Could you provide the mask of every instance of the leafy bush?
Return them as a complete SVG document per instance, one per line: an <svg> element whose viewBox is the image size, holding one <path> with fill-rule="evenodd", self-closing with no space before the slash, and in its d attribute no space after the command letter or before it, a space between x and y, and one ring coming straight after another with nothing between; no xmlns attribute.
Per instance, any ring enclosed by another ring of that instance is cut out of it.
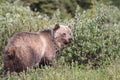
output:
<svg viewBox="0 0 120 80"><path fill-rule="evenodd" d="M70 47L69 47L62 52L63 54L61 55L66 56L65 61L71 62L75 62L79 64L83 64L88 65L92 67L98 67L98 66L111 63L111 62L120 57L120 36L119 38L120 32L120 10L115 7L111 6L104 6L106 5L96 3L94 10L90 11L92 10L85 11L82 13L79 12L79 6L78 9L76 11L76 15L74 19L74 28L73 33L74 31L73 37L74 35L74 40Z"/></svg>
<svg viewBox="0 0 120 80"><path fill-rule="evenodd" d="M18 5L19 2L15 2L14 4L11 4L7 2L3 3L1 3L0 8L1 13L0 14L0 38L1 36L0 41L0 51L2 50L7 43L8 39L14 34L18 32L23 32L28 31L26 32L36 31L40 30L40 29L45 27L51 24L52 23L54 23L55 25L56 21L57 20L50 20L49 22L49 17L46 16L42 16L36 13L34 13L31 11L30 11L29 7L23 7L22 5Z"/></svg>

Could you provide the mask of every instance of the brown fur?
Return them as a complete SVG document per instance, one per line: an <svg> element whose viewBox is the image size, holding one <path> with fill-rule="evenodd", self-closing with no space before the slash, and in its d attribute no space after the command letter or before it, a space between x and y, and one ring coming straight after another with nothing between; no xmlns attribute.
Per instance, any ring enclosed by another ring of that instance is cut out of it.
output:
<svg viewBox="0 0 120 80"><path fill-rule="evenodd" d="M6 74L8 71L13 72L20 72L24 70L26 71L27 69L33 67L36 63L43 64L51 65L52 60L55 59L56 55L56 50L61 48L63 46L71 42L71 38L72 39L70 34L71 32L70 26L69 26L64 30L62 26L61 28L61 25L56 24L54 28L42 31L32 33L30 32L24 32L15 34L9 41L6 47L5 48L3 55L4 70L4 74Z"/></svg>

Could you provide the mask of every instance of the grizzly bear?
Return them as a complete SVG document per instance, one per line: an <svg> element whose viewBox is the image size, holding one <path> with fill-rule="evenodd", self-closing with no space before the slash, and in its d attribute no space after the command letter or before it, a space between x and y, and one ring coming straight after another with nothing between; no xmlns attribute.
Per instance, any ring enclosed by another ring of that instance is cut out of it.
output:
<svg viewBox="0 0 120 80"><path fill-rule="evenodd" d="M72 41L71 30L71 26L67 26L56 24L55 26L50 29L42 30L44 31L32 32L24 32L18 33L14 35L13 36L9 41L3 53L3 64L4 74L8 73L9 72L16 72L18 73L22 71L26 71L29 67L30 68L34 67L34 65L39 64L48 65L52 65L52 60L56 58L56 51L60 49L64 46L68 44Z"/></svg>

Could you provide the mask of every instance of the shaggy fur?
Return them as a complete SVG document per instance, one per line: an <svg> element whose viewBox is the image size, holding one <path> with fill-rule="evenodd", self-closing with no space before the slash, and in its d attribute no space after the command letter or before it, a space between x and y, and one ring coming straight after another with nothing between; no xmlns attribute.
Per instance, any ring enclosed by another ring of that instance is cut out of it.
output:
<svg viewBox="0 0 120 80"><path fill-rule="evenodd" d="M54 28L37 32L32 33L30 32L23 32L15 34L9 41L6 47L5 48L3 55L4 70L4 74L5 74L9 71L10 72L18 72L18 73L24 70L26 71L28 67L29 68L34 67L34 65L38 63L40 64L47 65L51 65L52 60L55 59L56 55L56 51L61 48L65 45L70 43L72 39L71 36L71 26L65 26L57 24L54 27Z"/></svg>

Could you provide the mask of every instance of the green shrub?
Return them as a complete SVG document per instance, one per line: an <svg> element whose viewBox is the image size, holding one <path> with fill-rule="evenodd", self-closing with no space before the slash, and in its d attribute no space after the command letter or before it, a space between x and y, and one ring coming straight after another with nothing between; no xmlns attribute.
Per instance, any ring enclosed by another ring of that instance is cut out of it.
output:
<svg viewBox="0 0 120 80"><path fill-rule="evenodd" d="M69 47L62 52L61 52L64 57L65 61L70 62L75 62L79 64L86 65L88 65L92 67L98 67L105 64L109 64L113 61L119 58L120 56L120 20L120 10L115 7L111 6L106 6L102 4L97 4L96 2L96 7L94 11L94 14L92 10L85 11L82 13L79 12L79 6L78 9L76 11L76 15L74 19L74 27L73 34L74 40L70 47Z"/></svg>
<svg viewBox="0 0 120 80"><path fill-rule="evenodd" d="M55 20L54 19L49 21L49 17L45 16L42 16L36 13L34 13L31 11L30 11L29 7L23 7L22 5L18 5L19 2L17 3L18 2L11 4L7 2L4 3L1 3L0 8L1 13L0 14L0 51L4 48L7 43L8 39L14 34L18 32L23 32L28 31L26 32L30 31L29 32L33 31L37 31L43 28L49 26L47 25L51 25L51 23L55 23L54 24L58 22Z"/></svg>

